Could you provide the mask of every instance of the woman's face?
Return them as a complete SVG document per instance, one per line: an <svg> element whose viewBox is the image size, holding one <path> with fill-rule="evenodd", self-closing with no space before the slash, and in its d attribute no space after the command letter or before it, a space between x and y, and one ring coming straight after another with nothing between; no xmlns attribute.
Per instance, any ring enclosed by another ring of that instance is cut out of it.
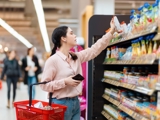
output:
<svg viewBox="0 0 160 120"><path fill-rule="evenodd" d="M30 55L34 55L34 48L31 48L29 52Z"/></svg>
<svg viewBox="0 0 160 120"><path fill-rule="evenodd" d="M15 51L11 51L9 55L10 58L13 59L14 59L16 55Z"/></svg>
<svg viewBox="0 0 160 120"><path fill-rule="evenodd" d="M76 46L77 45L76 36L73 32L71 28L68 28L66 36L66 40L67 44L71 46L72 47Z"/></svg>

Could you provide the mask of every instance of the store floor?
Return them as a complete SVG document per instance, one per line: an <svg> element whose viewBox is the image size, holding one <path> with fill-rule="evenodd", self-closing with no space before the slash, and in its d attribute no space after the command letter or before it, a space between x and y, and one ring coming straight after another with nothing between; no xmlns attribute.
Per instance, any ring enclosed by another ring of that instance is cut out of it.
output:
<svg viewBox="0 0 160 120"><path fill-rule="evenodd" d="M15 113L14 108L11 107L9 110L6 106L7 104L7 89L6 82L3 82L3 87L4 88L0 89L0 120L16 120L15 117ZM24 100L28 100L28 97L27 86L26 86L22 83L21 82L17 90L16 101ZM36 86L36 95L35 99L41 100L43 101L47 101L47 93L41 90L42 89L38 86ZM11 92L11 99L12 97L12 90Z"/></svg>

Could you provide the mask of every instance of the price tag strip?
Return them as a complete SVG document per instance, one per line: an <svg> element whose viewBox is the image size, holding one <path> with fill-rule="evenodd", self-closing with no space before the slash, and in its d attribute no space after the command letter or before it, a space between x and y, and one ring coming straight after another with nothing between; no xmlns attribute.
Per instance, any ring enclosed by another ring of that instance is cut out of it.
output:
<svg viewBox="0 0 160 120"><path fill-rule="evenodd" d="M136 91L144 94L151 95L153 94L155 90L151 89L147 89L142 87L138 87L138 86L132 84L124 83L114 80L107 79L103 81L105 82L118 87L118 86L122 86L121 87Z"/></svg>
<svg viewBox="0 0 160 120"><path fill-rule="evenodd" d="M116 120L114 118L110 116L107 112L103 111L100 113L106 118L108 119L106 120Z"/></svg>
<svg viewBox="0 0 160 120"><path fill-rule="evenodd" d="M107 100L109 100L110 97L107 95L103 94L103 96L101 96Z"/></svg>
<svg viewBox="0 0 160 120"><path fill-rule="evenodd" d="M102 98L103 97L104 98L118 107L120 104L120 102L116 100L115 100L107 95L103 94Z"/></svg>

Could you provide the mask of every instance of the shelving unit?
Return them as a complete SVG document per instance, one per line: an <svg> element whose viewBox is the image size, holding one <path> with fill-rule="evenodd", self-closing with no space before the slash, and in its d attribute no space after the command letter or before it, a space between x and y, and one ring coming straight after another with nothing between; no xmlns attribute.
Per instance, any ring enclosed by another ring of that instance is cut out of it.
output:
<svg viewBox="0 0 160 120"><path fill-rule="evenodd" d="M150 120L146 118L141 115L126 107L118 101L113 99L114 98L110 97L109 96L104 94L102 97L111 103L117 106L118 108L126 113L132 117L137 120Z"/></svg>
<svg viewBox="0 0 160 120"><path fill-rule="evenodd" d="M87 115L88 120L99 120L114 119L113 117L108 114L104 109L103 111L103 105L106 104L112 104L116 106L122 111L131 117L136 120L149 120L153 119L152 115L149 117L144 116L136 111L131 109L124 105L123 104L122 102L115 99L108 95L104 94L105 87L106 88L114 88L125 89L125 90L143 94L147 96L152 96L153 94L157 94L157 108L160 108L160 96L159 89L160 83L157 83L157 86L153 89L146 88L138 86L132 84L124 83L120 81L109 78L104 78L104 70L118 71L122 71L124 66L131 67L129 66L147 67L152 71L157 72L159 76L160 74L160 63L158 59L151 61L153 62L140 63L132 61L133 60L127 61L117 61L110 63L106 63L104 62L106 55L106 49L100 53L96 58L88 63L88 99L87 97L88 103L88 112L87 110L88 115L88 117ZM89 47L93 44L100 38L101 38L107 28L109 28L109 24L112 17L113 16L101 15L95 15L93 16L92 16L89 22ZM125 41L119 41L115 43L109 44L108 47L115 46L113 45L123 46L127 45L127 46L131 45L131 41L140 36L137 36L136 37L124 40ZM117 16L120 22L121 21L125 21L127 24L129 21L129 16L125 15L121 16ZM151 34L157 34L157 32L152 30L148 33L145 33L141 35L141 36L145 36Z"/></svg>

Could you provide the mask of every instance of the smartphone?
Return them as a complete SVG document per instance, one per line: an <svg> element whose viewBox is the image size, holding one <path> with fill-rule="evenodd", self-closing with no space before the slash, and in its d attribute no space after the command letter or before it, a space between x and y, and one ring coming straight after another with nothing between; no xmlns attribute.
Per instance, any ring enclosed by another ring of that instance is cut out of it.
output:
<svg viewBox="0 0 160 120"><path fill-rule="evenodd" d="M84 77L82 75L78 74L73 77L72 78L72 79L80 81L84 80Z"/></svg>

